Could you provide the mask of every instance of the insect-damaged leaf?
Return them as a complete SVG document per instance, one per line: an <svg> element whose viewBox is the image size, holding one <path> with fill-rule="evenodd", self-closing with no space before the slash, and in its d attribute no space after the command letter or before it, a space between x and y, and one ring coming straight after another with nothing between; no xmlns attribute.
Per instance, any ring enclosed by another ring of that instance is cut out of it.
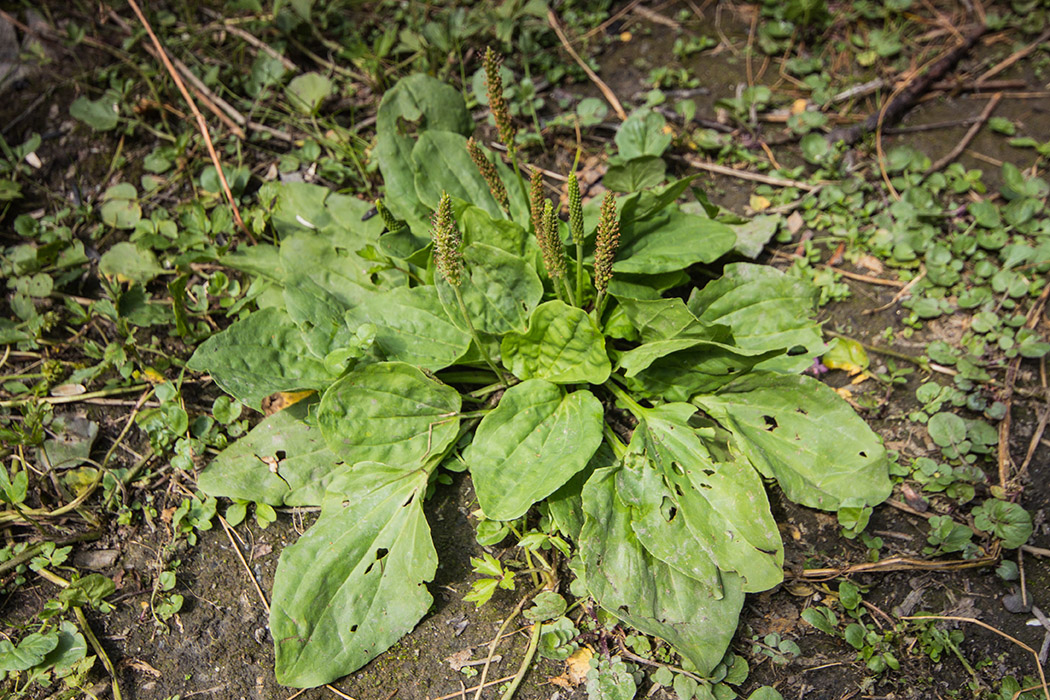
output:
<svg viewBox="0 0 1050 700"><path fill-rule="evenodd" d="M310 352L299 329L283 309L273 307L262 309L235 323L225 330L212 336L197 348L187 365L189 369L210 373L221 388L251 407L260 410L262 400L276 392L300 389L322 389L334 380L320 360Z"/></svg>
<svg viewBox="0 0 1050 700"><path fill-rule="evenodd" d="M283 550L275 575L270 627L275 643L277 681L292 687L316 687L356 670L394 644L403 635L409 632L430 607L432 597L423 583L432 579L438 562L420 500L427 484L427 472L364 462L343 472L331 483L318 521L293 545Z"/></svg>
<svg viewBox="0 0 1050 700"><path fill-rule="evenodd" d="M317 419L327 445L334 453L351 465L363 461L382 461L386 463L411 465L439 453L456 438L459 424L460 395L456 390L429 377L412 365L399 362L370 364L351 372L332 385L322 398Z"/></svg>
<svg viewBox="0 0 1050 700"><path fill-rule="evenodd" d="M524 514L532 504L548 496L585 466L601 442L603 411L601 404L588 390L567 394L557 385L533 378L507 390L496 409L484 417L478 427L472 445L464 452L464 459L470 467L479 502L487 518L498 520L512 520Z"/></svg>
<svg viewBox="0 0 1050 700"><path fill-rule="evenodd" d="M669 498L674 507L674 520L682 520L686 529L677 540L678 547L689 546L705 552L721 570L739 573L745 592L764 591L782 581L783 547L761 479L747 462L716 462L688 422L695 409L690 403L666 404L646 410L632 440L632 449L637 441L665 479ZM668 533L652 532L650 538L666 540Z"/></svg>
<svg viewBox="0 0 1050 700"><path fill-rule="evenodd" d="M538 378L561 384L581 383L602 384L609 376L611 368L605 348L604 337L589 315L581 309L554 300L544 303L534 310L526 333L509 332L505 335L501 344L503 363L519 379Z"/></svg>
<svg viewBox="0 0 1050 700"><path fill-rule="evenodd" d="M816 289L769 266L744 263L733 263L726 266L723 276L690 295L687 308L703 322L730 326L736 344L742 348L759 351L805 349L802 353L796 352L767 360L761 364L761 368L796 372L806 369L825 348L818 323L813 322L812 314L817 296Z"/></svg>
<svg viewBox="0 0 1050 700"><path fill-rule="evenodd" d="M758 372L741 379L714 395L698 395L692 400L732 433L740 450L764 476L775 478L790 499L803 505L826 510L837 510L845 499L858 499L868 506L880 503L889 496L888 460L881 440L841 397L830 388L809 377Z"/></svg>
<svg viewBox="0 0 1050 700"><path fill-rule="evenodd" d="M345 464L326 445L319 429L307 415L310 410L317 411L317 401L301 401L265 419L245 436L219 454L198 477L198 488L208 495L242 499L277 506L319 506L328 483Z"/></svg>
<svg viewBox="0 0 1050 700"><path fill-rule="evenodd" d="M583 496L585 523L579 544L584 566L584 577L588 590L603 608L642 632L660 637L689 659L706 676L721 660L733 636L744 598L740 578L726 571L721 574L721 594L650 555L639 542L631 527L630 509L621 501L616 488L616 467L596 470L585 486Z"/></svg>

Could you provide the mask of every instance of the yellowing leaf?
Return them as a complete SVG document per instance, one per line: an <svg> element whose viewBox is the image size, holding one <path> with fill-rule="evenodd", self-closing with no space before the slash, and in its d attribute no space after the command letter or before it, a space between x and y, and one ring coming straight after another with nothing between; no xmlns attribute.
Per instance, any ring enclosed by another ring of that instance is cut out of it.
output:
<svg viewBox="0 0 1050 700"><path fill-rule="evenodd" d="M799 114L805 111L807 106L807 100L800 98L793 102L790 110L792 114Z"/></svg>
<svg viewBox="0 0 1050 700"><path fill-rule="evenodd" d="M829 345L829 349L824 355L822 359L823 364L831 369L837 369L845 371L852 376L864 371L869 367L870 361L864 348L860 343L852 339L834 338Z"/></svg>
<svg viewBox="0 0 1050 700"><path fill-rule="evenodd" d="M632 33L628 31L620 33L619 37L620 41L625 43L631 41L633 37Z"/></svg>
<svg viewBox="0 0 1050 700"><path fill-rule="evenodd" d="M766 197L759 195L752 195L750 198L750 208L756 212L765 210L771 206L771 201Z"/></svg>

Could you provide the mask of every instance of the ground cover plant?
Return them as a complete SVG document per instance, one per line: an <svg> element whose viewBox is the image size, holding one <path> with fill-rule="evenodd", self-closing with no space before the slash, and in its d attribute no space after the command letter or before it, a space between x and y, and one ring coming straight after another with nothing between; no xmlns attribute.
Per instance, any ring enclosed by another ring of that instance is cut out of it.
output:
<svg viewBox="0 0 1050 700"><path fill-rule="evenodd" d="M1045 646L1046 492L1047 219L1044 10L1036 3L955 6L951 3L609 3L605 2L355 3L295 1L265 7L63 7L0 12L0 72L24 76L0 85L0 271L7 286L0 326L0 671L0 692L19 697L287 696L275 679L306 687L362 665L360 670L301 697L478 697L701 698L875 695L1050 698L1032 661ZM826 470L856 452L846 469L869 477L862 499ZM505 66L484 61L486 42L508 54Z"/></svg>
<svg viewBox="0 0 1050 700"><path fill-rule="evenodd" d="M187 366L210 373L219 385L253 409L274 392L316 390L321 397L273 415L217 457L199 478L204 493L272 505L322 505L322 516L300 540L282 553L274 584L271 623L279 682L300 687L321 685L361 667L410 630L433 602L425 587L437 565L421 503L442 469L470 471L485 524L515 522L530 528L530 508L544 503L541 536L558 539L583 590L603 609L640 631L666 640L705 678L723 661L746 593L767 590L782 581L783 547L762 480L771 478L796 502L823 510L870 509L889 495L888 460L880 440L836 393L802 372L824 348L818 326L800 310L814 307L811 290L770 268L736 262L703 288L691 288L685 270L694 263L715 263L738 243L732 226L674 204L690 179L605 200L585 213L573 175L569 180L567 225L534 180L528 198L518 163L509 169L469 140L474 128L458 91L420 73L402 80L385 95L378 114L379 164L387 182L381 217L362 222L369 204L310 186L281 186L272 195L280 242L227 258L227 264L255 271L267 282L271 302L203 343ZM615 139L626 166L659 158L667 144L660 117L643 111L626 120ZM490 96L503 143L515 150L495 57L487 55Z"/></svg>

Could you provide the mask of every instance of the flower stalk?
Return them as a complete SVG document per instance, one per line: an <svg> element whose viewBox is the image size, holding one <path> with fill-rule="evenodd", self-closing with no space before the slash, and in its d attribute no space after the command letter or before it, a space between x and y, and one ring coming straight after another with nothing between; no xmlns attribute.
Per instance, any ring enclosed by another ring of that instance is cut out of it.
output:
<svg viewBox="0 0 1050 700"><path fill-rule="evenodd" d="M452 288L468 330L485 362L501 382L505 383L507 379L490 357L473 324L461 292L463 261L461 248L462 240L451 209L451 199L447 192L443 192L438 208L434 215L431 235L434 246L434 261L438 272Z"/></svg>
<svg viewBox="0 0 1050 700"><path fill-rule="evenodd" d="M524 182L517 161L517 147L515 141L516 130L512 122L508 105L504 97L504 91L500 69L502 65L502 57L495 53L491 47L487 47L483 60L483 67L485 72L487 95L491 112L497 127L500 142L508 149L514 171L520 183L524 186Z"/></svg>

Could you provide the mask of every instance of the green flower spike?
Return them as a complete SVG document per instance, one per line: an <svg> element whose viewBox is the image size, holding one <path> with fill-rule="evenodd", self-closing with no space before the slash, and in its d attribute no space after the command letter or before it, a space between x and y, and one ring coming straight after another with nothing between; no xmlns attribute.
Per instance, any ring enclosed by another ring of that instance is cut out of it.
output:
<svg viewBox="0 0 1050 700"><path fill-rule="evenodd" d="M405 222L396 218L390 210L386 206L382 199L376 199L375 204L377 211L384 223L385 228L390 232L396 232L405 226Z"/></svg>
<svg viewBox="0 0 1050 700"><path fill-rule="evenodd" d="M452 214L451 199L447 193L443 192L438 208L434 215L431 235L434 245L434 254L435 266L439 272L450 285L458 290L461 283L462 268L461 237Z"/></svg>
<svg viewBox="0 0 1050 700"><path fill-rule="evenodd" d="M619 244L619 220L614 196L611 192L607 192L601 204L599 222L597 230L594 269L594 281L597 294L595 309L600 319L602 308L608 287L612 277L612 269L614 257Z"/></svg>
<svg viewBox="0 0 1050 700"><path fill-rule="evenodd" d="M575 297L578 304L583 305L583 285L584 225L582 207L582 200L578 182L575 172L569 174L567 186L569 217L569 225L571 236L576 248L576 274Z"/></svg>
<svg viewBox="0 0 1050 700"><path fill-rule="evenodd" d="M509 213L509 199L507 191L502 181L499 177L494 164L487 158L475 140L471 138L467 143L468 153L486 182L494 198L503 211Z"/></svg>

